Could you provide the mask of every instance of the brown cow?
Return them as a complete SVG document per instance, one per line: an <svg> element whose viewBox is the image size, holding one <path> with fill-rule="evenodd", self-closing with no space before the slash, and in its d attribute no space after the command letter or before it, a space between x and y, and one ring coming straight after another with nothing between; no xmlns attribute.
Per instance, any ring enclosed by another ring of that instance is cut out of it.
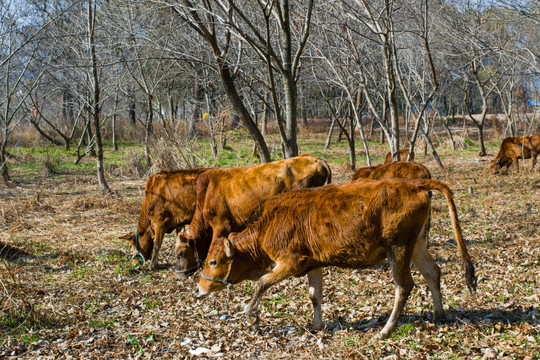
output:
<svg viewBox="0 0 540 360"><path fill-rule="evenodd" d="M240 231L258 215L257 210L265 200L277 194L296 188L306 188L320 186L331 182L331 171L327 163L306 153L297 157L255 166L208 170L197 179L197 205L193 220L189 227L190 236L180 232L176 240L175 252L177 257L176 269L178 278L183 278L185 274L193 272L197 267L197 257L202 260L206 257L211 241L216 238L226 236L233 231Z"/></svg>
<svg viewBox="0 0 540 360"><path fill-rule="evenodd" d="M228 284L235 284L245 280L258 280L254 296L245 311L254 326L258 326L258 306L262 295L271 286L293 276L308 275L310 297L314 307L313 329L322 328L321 302L322 298L322 267L331 266L346 268L367 268L381 263L388 257L396 289L396 297L390 318L381 332L382 338L386 337L395 329L401 312L414 284L411 274L410 264L411 259L426 280L433 297L435 321L444 316L440 288L440 269L427 251L425 236L430 204L429 190L440 190L446 197L450 211L453 229L464 266L467 285L472 292L476 290L476 278L474 268L463 240L452 192L445 183L435 180L393 180L355 181L342 184L289 192L274 197L266 202L262 216L242 232L223 239L216 239L212 244L196 292L200 298L224 288Z"/></svg>
<svg viewBox="0 0 540 360"><path fill-rule="evenodd" d="M532 158L532 169L536 165L537 157L540 152L540 135L527 135L529 136L515 137L510 137L506 138L502 141L500 149L495 159L491 161L490 166L492 172L496 174L504 167L509 168L514 162L519 173L519 166L518 159L525 159Z"/></svg>
<svg viewBox="0 0 540 360"><path fill-rule="evenodd" d="M409 148L404 148L399 151L400 159L402 161L407 161L407 157L409 154ZM391 152L388 152L385 158L385 164L388 164L393 162L393 157ZM410 161L414 160L415 153L412 150Z"/></svg>
<svg viewBox="0 0 540 360"><path fill-rule="evenodd" d="M410 179L430 179L431 177L430 171L423 165L418 163L412 162L401 161L392 163L366 167L363 167L357 170L353 175L352 180L364 179L369 180L378 180L395 178Z"/></svg>
<svg viewBox="0 0 540 360"><path fill-rule="evenodd" d="M132 248L133 254L133 263L142 262L151 259L150 269L153 269L156 265L159 251L165 234L180 229L191 222L195 210L196 200L196 190L195 186L197 177L208 169L202 168L197 168L189 170L179 170L171 172L161 172L149 177L145 189L145 195L136 231L119 237L128 240Z"/></svg>

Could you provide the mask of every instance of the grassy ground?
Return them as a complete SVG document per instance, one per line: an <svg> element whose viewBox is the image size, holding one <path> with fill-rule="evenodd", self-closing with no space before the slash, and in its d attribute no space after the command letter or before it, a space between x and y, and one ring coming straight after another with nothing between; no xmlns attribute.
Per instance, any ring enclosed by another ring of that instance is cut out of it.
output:
<svg viewBox="0 0 540 360"><path fill-rule="evenodd" d="M0 190L0 358L13 359L58 358L104 359L117 358L181 358L210 357L256 359L300 358L347 359L441 359L540 358L540 243L540 170L494 176L487 172L487 162L478 161L476 144L469 142L469 148L453 152L444 146L439 147L445 170L438 169L433 159L417 152L416 160L426 165L435 177L448 183L454 191L465 238L474 261L479 280L479 292L474 296L467 291L445 201L439 194L434 199L429 249L442 270L442 288L446 319L440 325L431 322L431 299L424 280L414 271L416 287L408 301L400 326L390 339L380 341L375 337L387 320L395 292L387 266L361 271L326 268L323 311L325 330L313 333L308 330L312 314L305 278L290 279L269 290L261 305L261 332L253 334L245 320L237 314L249 300L254 285L249 281L235 286L228 299L226 291L201 301L193 297L199 274L184 282L174 281L173 235L166 236L160 256L160 268L156 271L131 266L129 246L117 237L135 228L144 192L145 178L134 171L143 149L135 145L123 146L118 154L107 150L107 176L114 195L102 197L97 184L94 159L86 158L77 166L73 165L71 152L50 148L10 148L14 158L10 165L11 176L18 182L18 188ZM347 165L348 156L345 144L333 144L331 150L323 150L324 135L301 134L300 150L325 158L331 165L335 183L347 180L352 174ZM247 142L237 133L219 157L205 162L220 166L253 163ZM385 148L373 143L374 160L379 163L386 152ZM488 142L488 151L495 155L499 142ZM219 318L228 311L232 315L227 321ZM275 153L279 141L273 140L270 145ZM359 165L366 163L358 154Z"/></svg>

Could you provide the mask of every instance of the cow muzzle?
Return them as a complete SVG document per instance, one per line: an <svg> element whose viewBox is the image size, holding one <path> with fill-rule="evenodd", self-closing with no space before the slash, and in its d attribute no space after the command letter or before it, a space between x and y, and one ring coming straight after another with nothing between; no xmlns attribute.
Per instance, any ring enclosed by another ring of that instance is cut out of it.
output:
<svg viewBox="0 0 540 360"><path fill-rule="evenodd" d="M207 297L210 293L210 292L203 290L201 286L200 285L196 288L195 293L196 297L200 299Z"/></svg>

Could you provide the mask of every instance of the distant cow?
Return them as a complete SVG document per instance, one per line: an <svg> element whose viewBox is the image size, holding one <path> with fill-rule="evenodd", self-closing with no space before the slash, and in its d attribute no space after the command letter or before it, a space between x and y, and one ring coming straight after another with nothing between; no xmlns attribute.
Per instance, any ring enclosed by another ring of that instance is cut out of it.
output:
<svg viewBox="0 0 540 360"><path fill-rule="evenodd" d="M145 189L145 195L136 231L119 237L128 240L132 248L133 254L133 263L142 262L151 259L150 268L154 268L157 262L158 254L165 234L180 229L191 222L195 211L196 199L196 190L195 186L197 177L208 169L202 168L197 168L189 170L179 170L171 172L161 172L149 177Z"/></svg>
<svg viewBox="0 0 540 360"><path fill-rule="evenodd" d="M369 180L378 180L395 178L410 179L430 179L431 177L430 171L423 165L418 163L402 161L403 162L397 162L360 168L353 174L352 180L364 179Z"/></svg>
<svg viewBox="0 0 540 360"><path fill-rule="evenodd" d="M467 285L472 292L476 290L476 279L473 265L463 240L452 192L445 183L435 180L395 180L353 181L342 184L289 192L274 197L266 202L261 217L242 232L212 242L196 293L201 298L224 288L228 284L235 284L245 280L258 280L253 298L245 311L254 326L258 326L258 306L262 295L269 287L293 276L308 275L310 297L314 307L313 329L322 328L321 302L322 298L322 267L333 266L358 269L374 266L388 258L396 288L395 302L390 318L381 332L381 337L387 337L397 326L400 314L413 287L410 264L411 259L426 280L433 297L435 321L444 315L440 290L440 269L427 251L425 236L430 204L429 190L440 190L447 199L454 232L462 259Z"/></svg>
<svg viewBox="0 0 540 360"><path fill-rule="evenodd" d="M296 188L307 188L320 186L331 182L331 170L325 161L309 155L304 154L297 157L255 166L208 170L197 179L197 205L193 220L189 228L189 235L181 232L176 239L175 251L177 258L176 270L178 278L182 278L186 272L191 273L197 266L197 257L203 260L206 256L212 239L226 236L233 231L241 231L255 217L256 211L265 200L277 194Z"/></svg>
<svg viewBox="0 0 540 360"><path fill-rule="evenodd" d="M399 151L400 159L402 161L407 161L407 157L409 154L409 148L404 148ZM393 157L391 152L388 152L385 158L385 164L388 164L393 162ZM414 155L415 157L414 151L412 151L410 161L414 160Z"/></svg>
<svg viewBox="0 0 540 360"><path fill-rule="evenodd" d="M529 136L515 137L509 137L504 139L501 144L500 149L495 159L491 161L490 166L493 173L497 174L502 168L506 167L508 169L514 162L519 173L519 166L518 159L525 159L532 158L532 169L536 165L537 157L540 152L540 135L527 135Z"/></svg>

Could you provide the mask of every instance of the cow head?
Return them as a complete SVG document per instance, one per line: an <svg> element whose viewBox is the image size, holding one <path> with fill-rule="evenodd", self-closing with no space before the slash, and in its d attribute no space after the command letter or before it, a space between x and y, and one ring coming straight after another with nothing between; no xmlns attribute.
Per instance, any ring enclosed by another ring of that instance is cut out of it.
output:
<svg viewBox="0 0 540 360"><path fill-rule="evenodd" d="M186 276L193 274L198 268L198 263L196 250L194 240L185 232L181 232L176 236L175 246L176 266L175 264L176 274L176 279L182 280L186 278Z"/></svg>
<svg viewBox="0 0 540 360"><path fill-rule="evenodd" d="M202 272L196 292L196 296L199 298L203 298L207 296L212 292L220 291L230 284L231 284L230 280L232 265L235 255L236 249L231 239L225 238L226 239L219 238L212 241L204 268Z"/></svg>
<svg viewBox="0 0 540 360"><path fill-rule="evenodd" d="M504 166L501 164L501 160L500 158L496 158L496 159L490 161L490 169L493 174L497 174L501 169Z"/></svg>
<svg viewBox="0 0 540 360"><path fill-rule="evenodd" d="M125 235L119 236L119 239L127 240L132 248L132 262L134 265L141 264L150 259L152 253L154 241L153 239L153 235L150 229L145 230L147 231L141 232L131 232Z"/></svg>

